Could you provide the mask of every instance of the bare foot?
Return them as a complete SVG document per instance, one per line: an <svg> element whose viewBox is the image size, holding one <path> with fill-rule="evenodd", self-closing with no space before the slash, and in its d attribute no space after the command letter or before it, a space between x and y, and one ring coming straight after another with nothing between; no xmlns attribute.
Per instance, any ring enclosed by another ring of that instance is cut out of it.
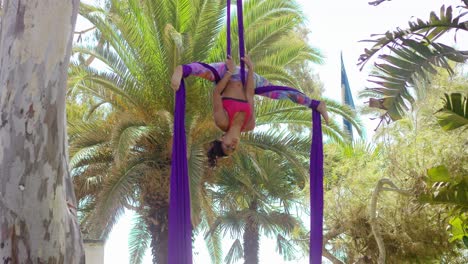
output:
<svg viewBox="0 0 468 264"><path fill-rule="evenodd" d="M181 80L182 80L183 70L182 66L178 65L175 69L171 79L171 83L172 89L176 92L177 92L180 86Z"/></svg>
<svg viewBox="0 0 468 264"><path fill-rule="evenodd" d="M321 101L318 106L317 108L317 112L318 110L319 112L323 117L327 125L329 124L329 118L326 106L326 103L323 101Z"/></svg>

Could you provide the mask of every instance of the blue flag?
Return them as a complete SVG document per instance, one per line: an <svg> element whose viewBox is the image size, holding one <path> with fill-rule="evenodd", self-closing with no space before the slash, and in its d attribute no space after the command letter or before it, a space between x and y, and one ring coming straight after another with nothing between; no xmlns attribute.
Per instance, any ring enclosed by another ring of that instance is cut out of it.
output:
<svg viewBox="0 0 468 264"><path fill-rule="evenodd" d="M343 59L342 52L341 55L341 81L342 99L342 103L348 105L350 108L355 109L355 108L351 91L349 83L344 64ZM343 118L343 124L345 129L349 134L351 138L351 140L353 140L353 136L352 125L349 121Z"/></svg>

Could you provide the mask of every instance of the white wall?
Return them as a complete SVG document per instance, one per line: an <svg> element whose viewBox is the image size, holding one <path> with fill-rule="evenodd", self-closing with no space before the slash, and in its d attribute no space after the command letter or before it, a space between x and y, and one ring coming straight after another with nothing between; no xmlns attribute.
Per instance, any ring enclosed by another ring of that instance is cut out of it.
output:
<svg viewBox="0 0 468 264"><path fill-rule="evenodd" d="M86 264L103 264L104 262L104 241L96 240L85 240L84 243L85 248Z"/></svg>

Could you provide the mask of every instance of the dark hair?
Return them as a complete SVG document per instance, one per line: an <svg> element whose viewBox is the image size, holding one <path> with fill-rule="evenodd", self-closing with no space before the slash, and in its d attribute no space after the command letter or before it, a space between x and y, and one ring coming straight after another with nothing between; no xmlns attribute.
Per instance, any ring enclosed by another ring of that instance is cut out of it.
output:
<svg viewBox="0 0 468 264"><path fill-rule="evenodd" d="M209 166L213 168L216 167L217 163L217 158L227 156L224 152L222 148L222 142L219 140L215 140L211 142L211 144L210 148L207 153L207 154L209 165Z"/></svg>

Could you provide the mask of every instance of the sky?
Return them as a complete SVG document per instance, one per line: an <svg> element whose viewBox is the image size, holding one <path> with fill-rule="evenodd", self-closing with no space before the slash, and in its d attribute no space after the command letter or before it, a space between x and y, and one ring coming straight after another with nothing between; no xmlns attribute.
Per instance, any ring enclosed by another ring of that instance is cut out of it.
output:
<svg viewBox="0 0 468 264"><path fill-rule="evenodd" d="M340 52L343 52L344 61L356 107L363 106L365 100L357 98L357 93L365 88L370 62L361 72L356 64L359 56L366 47L371 47L368 43L358 42L369 38L371 34L382 33L388 30L392 30L397 27L406 28L410 19L420 18L424 21L428 20L430 11L438 11L443 4L456 6L460 4L461 0L395 0L383 3L376 7L368 5L369 0L324 0L320 1L314 0L297 0L307 17L306 27L311 31L309 38L311 45L321 50L326 58L323 65L313 67L323 83L325 88L324 96L337 101L341 100ZM128 263L127 241L130 228L130 213L127 213L117 224L111 234L105 246L105 264L123 264ZM282 258L276 254L274 243L265 239L261 241L260 258L260 264L277 264L308 263L307 259L294 262L282 262ZM203 242L199 237L195 243L194 254L194 264L207 264L209 259ZM369 139L378 122L369 120L369 117L362 117ZM447 40L449 45L455 45L459 47L468 47L468 37L465 32L465 36L458 35L458 44L453 43L453 37ZM143 264L152 264L149 251Z"/></svg>

